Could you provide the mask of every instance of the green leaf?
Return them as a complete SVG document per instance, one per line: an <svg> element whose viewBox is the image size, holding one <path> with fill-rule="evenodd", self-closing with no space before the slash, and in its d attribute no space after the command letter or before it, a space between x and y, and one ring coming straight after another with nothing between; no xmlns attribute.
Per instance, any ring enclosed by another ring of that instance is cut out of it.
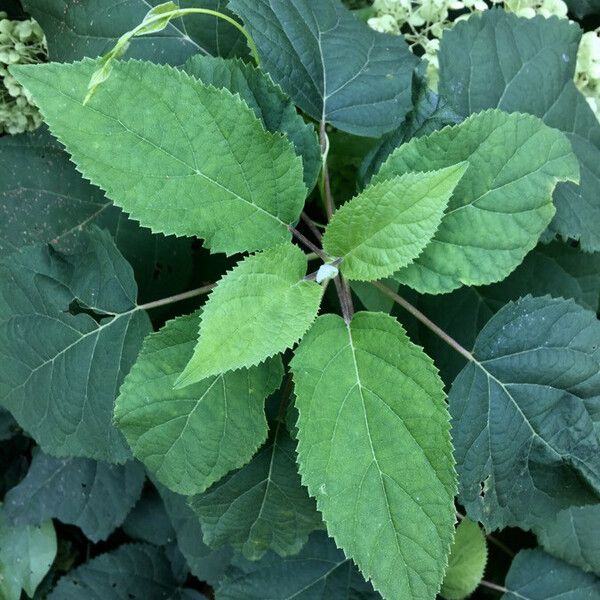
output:
<svg viewBox="0 0 600 600"><path fill-rule="evenodd" d="M204 237L212 250L229 253L266 248L291 238L287 226L299 217L306 193L302 178L302 164L289 142L280 135L269 133L243 101L226 90L216 90L173 68L138 61L116 62L110 79L101 86L88 105L83 106L82 101L96 63L86 60L75 64L51 64L14 67L14 75L33 95L53 133L62 141L85 176L105 190L109 197L143 225L159 233ZM139 105L140 81L144 81L144 105ZM119 147L122 158L115 161L115 145Z"/></svg>
<svg viewBox="0 0 600 600"><path fill-rule="evenodd" d="M198 517L189 506L187 498L172 492L163 486L157 485L158 490L162 498L176 534L177 542L179 549L185 558L192 574L202 581L207 581L210 585L215 586L220 582L226 569L230 565L233 555L232 549L227 547L214 550L203 543L203 534Z"/></svg>
<svg viewBox="0 0 600 600"><path fill-rule="evenodd" d="M467 169L467 164L459 163L440 170L423 173L411 173L385 180L366 188L363 192L336 211L323 237L323 247L330 256L343 257L341 268L344 275L350 279L368 281L384 278L413 262L431 240L439 226L454 189Z"/></svg>
<svg viewBox="0 0 600 600"><path fill-rule="evenodd" d="M552 192L558 181L578 181L578 164L565 135L546 126L536 117L520 114L508 114L498 111L487 111L472 116L460 124L411 141L401 146L390 156L373 181L378 182L412 171L440 169L467 160L469 167L454 191L447 211L433 240L415 262L398 273L397 279L422 293L445 293L464 285L482 285L501 280L514 270L536 243L553 216Z"/></svg>
<svg viewBox="0 0 600 600"><path fill-rule="evenodd" d="M562 511L536 528L538 539L545 551L552 555L584 570L600 577L600 504L590 506L572 507Z"/></svg>
<svg viewBox="0 0 600 600"><path fill-rule="evenodd" d="M400 126L395 130L385 135L367 154L360 167L358 177L360 186L365 187L387 158L397 147L413 138L429 134L448 125L460 123L464 118L455 112L445 99L429 89L427 79L414 71L412 83L412 108Z"/></svg>
<svg viewBox="0 0 600 600"><path fill-rule="evenodd" d="M36 589L50 569L57 552L57 544L55 531L51 521L47 521L39 527L10 526L7 522L0 504L0 597L4 600L20 600L22 589L31 598L34 594Z"/></svg>
<svg viewBox="0 0 600 600"><path fill-rule="evenodd" d="M48 600L80 600L84 597L119 600L167 598L177 600L205 599L205 596L181 588L182 582L176 580L172 572L170 563L162 549L147 544L126 544L111 552L100 555L68 573L59 580L52 593L48 596Z"/></svg>
<svg viewBox="0 0 600 600"><path fill-rule="evenodd" d="M440 93L446 97L457 111L465 116L489 108L499 108L508 112L526 112L538 116L549 126L564 132L571 143L581 169L580 187L572 183L558 185L554 195L557 212L550 229L561 236L580 240L583 249L590 251L600 250L600 232L597 224L600 220L600 124L584 97L577 89L573 81L581 30L576 24L564 19L537 17L530 19L519 18L502 10L492 10L461 23L444 35L439 54L440 68Z"/></svg>
<svg viewBox="0 0 600 600"><path fill-rule="evenodd" d="M600 580L593 576L550 556L539 549L532 550L521 550L514 559L506 579L505 585L507 591L500 600L549 600L554 597L563 600L600 600Z"/></svg>
<svg viewBox="0 0 600 600"><path fill-rule="evenodd" d="M442 586L441 595L448 600L462 600L473 593L482 579L487 560L487 548L485 536L477 523L465 518L457 527L455 538L450 552L449 563Z"/></svg>
<svg viewBox="0 0 600 600"><path fill-rule="evenodd" d="M173 389L173 385L192 355L197 336L200 312L191 315L180 317L168 323L162 330L147 337L136 363L123 383L115 408L115 423L125 436L136 458L143 462L162 484L179 493L189 495L202 492L229 472L247 463L267 437L267 423L264 410L264 399L279 386L284 373L279 356L253 369L225 373L205 379L197 384L180 389Z"/></svg>
<svg viewBox="0 0 600 600"><path fill-rule="evenodd" d="M327 529L348 557L353 559L361 571L386 598L409 598L413 600L430 600L439 591L454 530L454 510L455 476L447 413L441 381L433 364L420 348L410 342L400 324L387 314L357 313L348 327L339 316L326 315L319 318L297 350L292 362L299 414L298 429L300 472L327 525Z"/></svg>
<svg viewBox="0 0 600 600"><path fill-rule="evenodd" d="M303 159L304 169L304 182L309 191L314 187L322 165L321 151L314 127L304 121L297 111L294 105L278 85L274 84L270 77L257 67L239 60L230 60L196 55L188 60L183 68L188 73L204 83L239 94L271 133L282 132L287 135L294 147L297 154Z"/></svg>
<svg viewBox="0 0 600 600"><path fill-rule="evenodd" d="M147 542L154 545L166 546L175 540L175 532L169 516L166 511L164 503L160 495L154 486L149 485L144 488L142 496L128 516L122 526L123 531L131 538ZM179 554L183 563L184 558Z"/></svg>
<svg viewBox="0 0 600 600"><path fill-rule="evenodd" d="M191 506L200 518L205 543L214 548L230 545L241 552L249 560L258 560L270 549L282 556L297 554L306 542L310 533L323 525L313 500L301 484L296 463L296 442L291 439L284 426L278 421L267 443L246 466L222 480L205 493L192 499Z"/></svg>
<svg viewBox="0 0 600 600"><path fill-rule="evenodd" d="M566 3L569 8L569 12L575 15L579 20L588 15L600 13L600 2L597 0L566 0Z"/></svg>
<svg viewBox="0 0 600 600"><path fill-rule="evenodd" d="M45 452L57 456L77 456L122 463L131 456L123 437L112 425L112 408L119 385L135 360L143 339L150 330L148 315L136 308L136 287L130 267L118 252L108 234L96 230L87 235L87 242L78 254L61 254L51 247L31 247L0 261L0 355L6 367L0 371L0 404L11 412L21 427L31 434Z"/></svg>
<svg viewBox="0 0 600 600"><path fill-rule="evenodd" d="M0 208L5 218L0 220L0 257L39 242L52 243L61 250L71 251L78 246L80 232L95 225L106 228L114 235L116 245L134 269L141 302L146 302L187 291L192 271L191 240L152 234L151 231L128 219L124 213L110 202L99 189L82 178L59 143L42 127L36 131L18 136L4 136L0 138L0 172L4 173L0 181Z"/></svg>
<svg viewBox="0 0 600 600"><path fill-rule="evenodd" d="M51 518L80 527L86 536L95 543L106 538L122 523L140 496L145 477L143 469L133 462L119 466L78 458L56 459L38 451L34 456L25 480L8 492L4 501L4 516L15 526L37 525Z"/></svg>
<svg viewBox="0 0 600 600"><path fill-rule="evenodd" d="M18 425L10 413L4 409L0 408L0 442L8 440L15 436L19 431L19 427Z"/></svg>
<svg viewBox="0 0 600 600"><path fill-rule="evenodd" d="M292 346L303 336L317 316L323 289L315 282L303 280L307 269L306 257L299 247L289 244L285 244L245 258L231 271L225 275L210 295L202 313L199 338L193 356L175 384L180 387L186 386L212 376L243 367L251 367Z"/></svg>
<svg viewBox="0 0 600 600"><path fill-rule="evenodd" d="M539 245L527 255L522 264L502 282L478 288L463 287L451 293L437 296L422 296L419 300L419 308L447 333L467 349L472 349L478 333L493 314L511 300L516 300L530 293L534 296L550 295L574 299L582 306L597 311L600 294L600 253L588 254L560 242L554 242L548 245ZM426 327L421 327L419 333L425 347L439 369L445 382L449 385L464 366L464 358Z"/></svg>
<svg viewBox="0 0 600 600"><path fill-rule="evenodd" d="M454 382L449 397L460 486L460 500L472 519L481 521L488 531L513 525L528 529L550 518L559 510L571 505L597 502L600 495L600 444L594 426L600 392L600 325L595 314L580 307L571 300L528 297L503 307L487 324L478 336L473 350L474 360L465 367Z"/></svg>
<svg viewBox="0 0 600 600"><path fill-rule="evenodd" d="M324 120L339 129L364 136L376 137L399 126L410 107L410 85L413 68L419 63L401 36L387 36L373 31L367 25L356 20L338 0L292 0L274 3L269 0L230 0L229 7L240 16L256 43L261 57L261 65L282 87L302 110L318 121Z"/></svg>
<svg viewBox="0 0 600 600"><path fill-rule="evenodd" d="M86 57L96 57L103 54L113 47L121 35L140 24L151 6L159 4L162 0L87 0L83 3L72 0L24 0L23 4L28 13L40 23L48 40L50 59L59 62L70 62ZM164 31L134 40L128 53L133 57L161 63L181 64L190 56L196 53L213 54L228 56L248 54L246 44L238 30L224 21L208 15L195 15L171 23ZM180 8L203 7L232 15L226 8L227 0L177 0Z"/></svg>
<svg viewBox="0 0 600 600"><path fill-rule="evenodd" d="M323 531L311 535L309 541L296 556L284 558L269 552L261 561L236 561L236 566L230 568L217 592L217 599L222 600L284 600L288 599L301 600L380 600L381 596L373 591L372 587L365 582L351 560L347 559Z"/></svg>

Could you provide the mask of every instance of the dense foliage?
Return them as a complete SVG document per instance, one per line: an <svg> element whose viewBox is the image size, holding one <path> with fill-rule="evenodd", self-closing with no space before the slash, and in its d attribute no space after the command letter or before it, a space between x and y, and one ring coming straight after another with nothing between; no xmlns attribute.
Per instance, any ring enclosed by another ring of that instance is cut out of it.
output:
<svg viewBox="0 0 600 600"><path fill-rule="evenodd" d="M22 0L0 13L0 129L0 163L0 600L144 599L461 600L465 598L600 600L600 124L596 116L600 62L596 0L469 2L391 0L341 3L337 0Z"/></svg>

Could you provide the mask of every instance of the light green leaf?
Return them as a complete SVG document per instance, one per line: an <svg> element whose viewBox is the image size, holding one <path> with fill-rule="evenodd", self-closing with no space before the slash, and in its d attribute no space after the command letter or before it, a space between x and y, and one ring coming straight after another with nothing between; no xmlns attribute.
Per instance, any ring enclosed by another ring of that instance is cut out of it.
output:
<svg viewBox="0 0 600 600"><path fill-rule="evenodd" d="M361 571L386 598L409 598L413 600L431 600L439 590L454 532L455 513L453 500L456 488L449 422L442 385L432 361L419 348L410 342L400 324L387 314L357 313L348 327L338 315L321 316L299 347L292 362L299 414L298 429L300 472L326 523L329 532L348 557L353 559Z"/></svg>
<svg viewBox="0 0 600 600"><path fill-rule="evenodd" d="M412 171L440 169L467 160L470 166L454 191L447 211L433 240L415 262L398 272L397 279L423 293L445 293L464 285L482 285L501 280L517 267L529 251L534 247L553 216L552 193L557 181L578 181L578 164L569 142L563 134L546 126L536 117L520 114L508 114L498 111L488 111L471 116L462 123L413 140L401 146L390 156L373 181L378 182Z"/></svg>
<svg viewBox="0 0 600 600"><path fill-rule="evenodd" d="M230 545L241 552L248 560L258 560L270 549L282 556L297 554L306 542L310 533L323 525L313 500L301 484L296 463L296 442L292 440L281 422L277 421L269 441L246 466L222 480L205 493L192 499L191 506L200 518L205 543L214 548Z"/></svg>
<svg viewBox="0 0 600 600"><path fill-rule="evenodd" d="M450 552L449 563L442 586L441 595L448 600L462 600L473 593L482 579L487 560L487 546L485 536L477 523L465 518L457 527L454 541Z"/></svg>
<svg viewBox="0 0 600 600"><path fill-rule="evenodd" d="M571 300L527 297L502 308L480 332L473 349L474 361L467 365L454 382L449 397L460 489L460 500L472 519L481 521L488 531L513 525L528 529L550 518L558 511L571 505L597 503L600 496L600 446L595 424L600 396L600 325L595 314L580 307Z"/></svg>
<svg viewBox="0 0 600 600"><path fill-rule="evenodd" d="M50 569L57 552L57 544L55 531L51 521L44 522L40 527L22 526L12 526L8 524L4 515L2 505L0 505L0 597L4 600L20 600L23 589L29 597L33 597L36 589Z"/></svg>
<svg viewBox="0 0 600 600"><path fill-rule="evenodd" d="M131 269L119 253L108 234L95 230L86 236L81 250L76 254L62 254L50 247L31 247L0 261L0 355L5 366L0 371L0 404L11 412L21 427L31 434L45 452L57 456L76 456L123 463L131 456L123 437L112 424L113 405L119 385L135 360L143 339L151 328L147 314L136 307L137 290Z"/></svg>
<svg viewBox="0 0 600 600"><path fill-rule="evenodd" d="M207 581L210 585L215 586L221 581L226 568L230 565L233 555L232 548L226 547L214 550L203 543L203 534L198 517L188 505L188 498L172 492L163 486L157 485L158 490L162 498L176 534L177 542L179 549L185 558L192 574L202 581Z"/></svg>
<svg viewBox="0 0 600 600"><path fill-rule="evenodd" d="M268 131L285 133L293 145L297 154L302 157L304 166L304 182L309 191L314 187L322 165L321 152L314 126L304 121L294 105L281 89L263 70L240 60L232 60L196 55L188 60L183 68L188 73L204 83L239 94L265 126Z"/></svg>
<svg viewBox="0 0 600 600"><path fill-rule="evenodd" d="M182 600L205 600L205 596L183 588L183 583L175 578L171 569L171 565L165 554L163 549L145 544L128 544L90 560L62 577L48 597L48 600L80 600L85 597L115 600L131 600L132 598Z"/></svg>
<svg viewBox="0 0 600 600"><path fill-rule="evenodd" d="M123 383L115 408L115 423L125 436L136 458L143 462L162 484L179 493L189 495L202 492L229 472L247 463L266 438L268 429L264 409L264 399L279 387L283 374L281 359L277 357L257 367L217 375L182 389L173 389L173 385L192 355L197 336L200 312L191 315L180 317L170 322L162 329L146 338L137 361Z"/></svg>
<svg viewBox="0 0 600 600"><path fill-rule="evenodd" d="M399 126L410 107L410 86L413 68L419 63L401 36L387 36L376 32L357 20L338 0L291 0L275 3L270 0L230 0L229 7L240 16L256 43L261 59L261 65L304 111L318 121L323 120L333 124L336 128L363 136L376 137Z"/></svg>
<svg viewBox="0 0 600 600"><path fill-rule="evenodd" d="M600 251L600 229L596 226L600 219L600 123L573 81L581 32L580 26L568 19L546 18L540 15L532 19L520 18L503 10L492 10L460 23L443 36L439 55L440 67L440 91L460 114L465 116L489 108L497 108L510 112L526 112L540 117L547 125L565 133L580 164L582 181L557 185L554 197L557 213L549 229L561 237L579 239L585 251Z"/></svg>
<svg viewBox="0 0 600 600"><path fill-rule="evenodd" d="M20 484L10 490L4 500L5 517L15 526L38 525L49 518L55 518L65 523L78 526L90 540L96 542L106 539L123 521L140 496L145 477L143 469L137 464L132 462L119 466L78 458L56 459L38 451L34 456L27 475Z"/></svg>
<svg viewBox="0 0 600 600"><path fill-rule="evenodd" d="M222 583L217 591L216 597L220 600L292 600L381 600L381 596L375 592L369 584L365 582L351 560L347 559L323 531L311 535L309 541L296 556L283 558L273 553L267 553L261 561L250 561L236 560L236 565L229 568Z"/></svg>
<svg viewBox="0 0 600 600"><path fill-rule="evenodd" d="M546 552L584 570L600 577L600 504L569 508L560 512L556 516L535 527L539 542Z"/></svg>
<svg viewBox="0 0 600 600"><path fill-rule="evenodd" d="M53 134L62 141L85 176L106 191L109 197L143 225L158 233L204 237L213 250L229 253L267 248L291 238L287 226L299 217L306 193L302 178L302 163L287 140L281 136L269 133L243 101L229 92L205 85L182 72L169 67L136 61L116 62L110 79L101 86L88 105L81 105L96 62L85 60L78 63L19 66L14 68L14 75L32 94ZM143 80L143 102L140 106L140 84ZM123 154L116 159L115 146Z"/></svg>
<svg viewBox="0 0 600 600"><path fill-rule="evenodd" d="M121 35L137 26L142 22L150 7L159 4L162 0L87 0L83 3L69 0L23 0L25 10L40 23L47 38L51 60L59 62L69 62L88 57L94 58L103 54L113 47ZM246 42L238 30L224 21L208 15L194 15L171 23L164 31L134 40L129 51L131 57L176 65L181 64L190 56L196 53L230 56L247 54ZM177 0L180 8L197 7L207 8L231 15L227 8L227 0Z"/></svg>
<svg viewBox="0 0 600 600"><path fill-rule="evenodd" d="M549 600L556 597L562 600L600 600L600 579L599 579L553 557L538 549L520 551L515 558L507 575L505 585L507 590L500 600Z"/></svg>
<svg viewBox="0 0 600 600"><path fill-rule="evenodd" d="M468 167L464 162L440 170L423 173L411 173L385 180L368 187L360 194L337 210L323 237L323 246L330 256L343 257L341 268L344 275L349 279L368 281L384 278L413 262L431 240L439 226L453 191Z"/></svg>
<svg viewBox="0 0 600 600"><path fill-rule="evenodd" d="M316 318L322 295L322 288L314 282L303 280L307 269L306 257L299 247L289 244L285 244L246 258L224 277L210 295L202 313L198 343L191 359L176 383L179 388L212 376L243 367L251 367L292 346L302 337Z"/></svg>

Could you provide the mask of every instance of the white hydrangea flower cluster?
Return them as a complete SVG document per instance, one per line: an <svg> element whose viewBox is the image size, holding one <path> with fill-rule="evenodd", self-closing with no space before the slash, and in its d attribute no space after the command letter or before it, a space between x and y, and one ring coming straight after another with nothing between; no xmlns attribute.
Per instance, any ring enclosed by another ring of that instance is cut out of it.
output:
<svg viewBox="0 0 600 600"><path fill-rule="evenodd" d="M452 27L458 21L468 18L472 13L488 10L488 5L482 0L375 0L373 5L374 15L368 21L369 25L377 31L393 34L403 33L412 49L419 48L428 62L428 71L429 84L433 89L437 89L439 66L437 55L442 35L445 30ZM590 105L599 117L600 93L599 77L600 73L600 30L584 34L579 51L576 78L576 82L579 88L586 96ZM491 0L494 4L503 6L505 10L512 12L522 17L531 18L537 15L567 18L568 7L563 0ZM456 18L452 11L464 11Z"/></svg>
<svg viewBox="0 0 600 600"><path fill-rule="evenodd" d="M578 54L576 70L576 85L585 96L590 106L600 121L600 27L594 31L586 32L583 36L578 50Z"/></svg>
<svg viewBox="0 0 600 600"><path fill-rule="evenodd" d="M30 96L26 90L9 74L8 67L14 64L29 64L43 61L47 55L47 48L44 34L38 23L32 19L20 21L10 20L5 12L0 12L0 133L18 134L35 129L41 124L42 120L38 110L33 104Z"/></svg>

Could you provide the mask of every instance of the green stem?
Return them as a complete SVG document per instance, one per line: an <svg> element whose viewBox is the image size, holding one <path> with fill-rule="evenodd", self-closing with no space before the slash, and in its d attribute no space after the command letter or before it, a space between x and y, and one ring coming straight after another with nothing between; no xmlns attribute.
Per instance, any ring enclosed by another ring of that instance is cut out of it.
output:
<svg viewBox="0 0 600 600"><path fill-rule="evenodd" d="M469 361L479 364L475 359L474 356L438 326L434 323L420 311L401 296L380 282L370 282L377 288L401 306L439 337Z"/></svg>
<svg viewBox="0 0 600 600"><path fill-rule="evenodd" d="M204 14L222 19L240 31L247 41L251 53L257 65L260 65L260 58L257 47L252 37L246 29L241 24L231 17L223 13L209 9L201 8L187 8L176 10L158 15L140 24L130 32L130 38L136 36L138 32L146 27L150 24L164 20L165 18L170 22L171 19L193 14Z"/></svg>
<svg viewBox="0 0 600 600"><path fill-rule="evenodd" d="M135 307L134 311L145 310L150 310L156 308L191 299L209 292L217 285L215 284L211 284L186 292L141 305Z"/></svg>

